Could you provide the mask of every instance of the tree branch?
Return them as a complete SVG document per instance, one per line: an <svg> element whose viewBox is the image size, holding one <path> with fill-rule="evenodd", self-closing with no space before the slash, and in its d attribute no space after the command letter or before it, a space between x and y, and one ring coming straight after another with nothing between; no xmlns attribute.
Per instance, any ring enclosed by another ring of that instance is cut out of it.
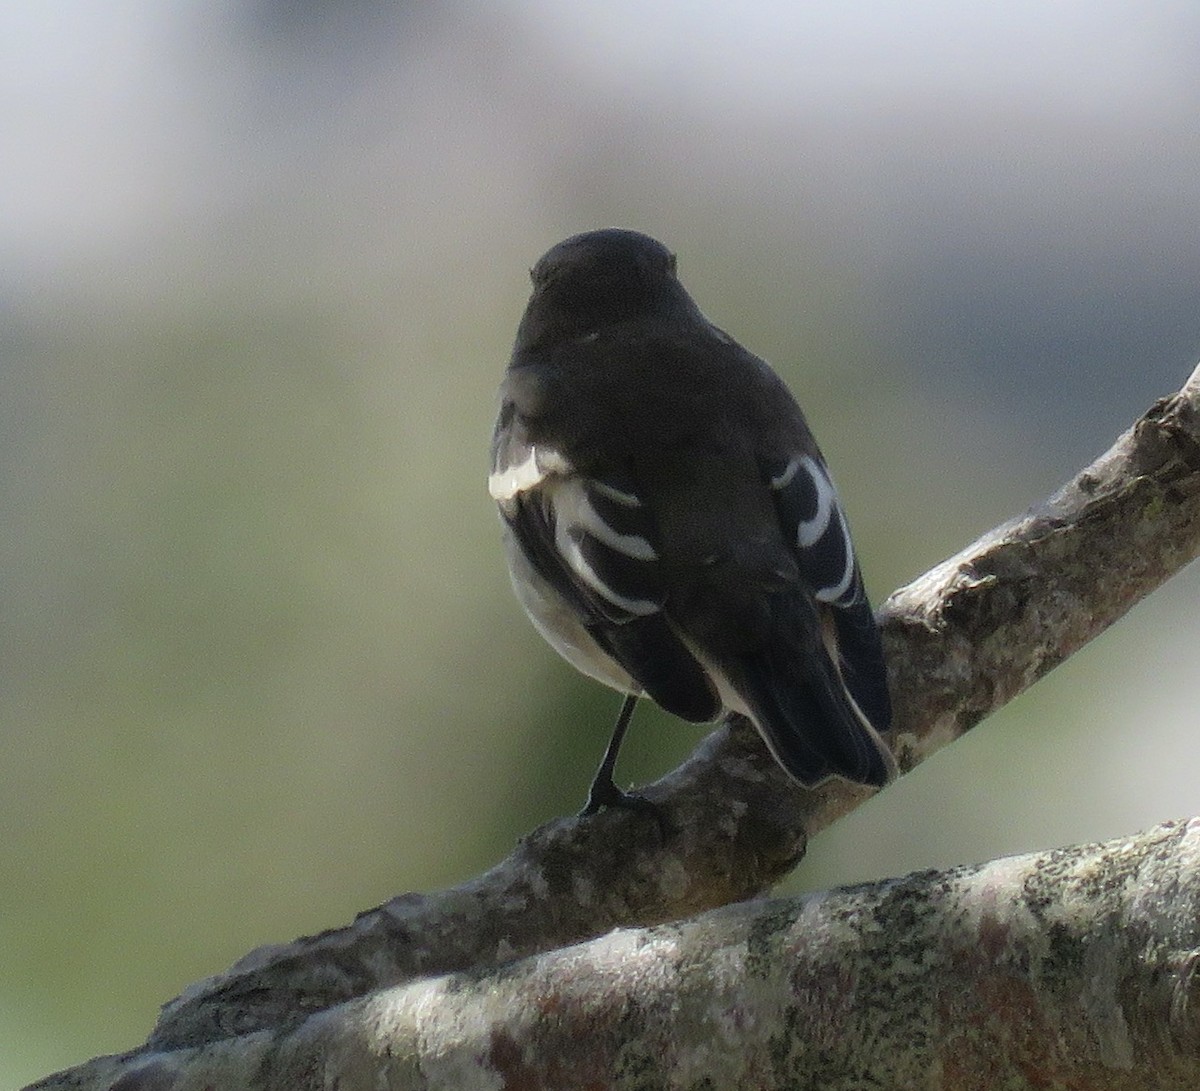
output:
<svg viewBox="0 0 1200 1091"><path fill-rule="evenodd" d="M507 860L457 888L429 895L404 895L363 914L347 927L251 953L226 973L193 986L167 1006L146 1047L122 1059L96 1061L39 1087L108 1087L106 1073L131 1072L149 1058L173 1072L179 1058L200 1056L188 1048L235 1038L257 1050L261 1032L300 1034L316 1011L374 1011L369 994L424 976L470 969L480 972L601 934L618 925L648 925L685 917L760 893L802 858L807 837L869 797L869 791L838 782L809 792L792 785L765 753L752 729L735 717L707 738L685 765L645 790L665 811L674 832L664 840L653 822L625 811L551 822L526 837ZM881 610L896 712L893 744L905 772L1033 683L1200 553L1200 371L1199 367L1179 393L1156 404L1112 449L1045 504L1007 523L892 596ZM232 1041L216 1051L230 1057L241 1046Z"/></svg>
<svg viewBox="0 0 1200 1091"><path fill-rule="evenodd" d="M1131 839L1019 857L796 898L746 902L671 925L615 931L585 944L533 957L487 974L430 978L376 992L283 1028L171 1053L95 1062L89 1082L49 1081L42 1088L113 1086L115 1091L190 1091L216 1087L290 1091L336 1087L399 1091L478 1088L633 1089L653 1087L859 1089L865 1087L949 1089L1024 1087L1125 1091L1192 1090L1200 1077L1200 821L1168 824Z"/></svg>

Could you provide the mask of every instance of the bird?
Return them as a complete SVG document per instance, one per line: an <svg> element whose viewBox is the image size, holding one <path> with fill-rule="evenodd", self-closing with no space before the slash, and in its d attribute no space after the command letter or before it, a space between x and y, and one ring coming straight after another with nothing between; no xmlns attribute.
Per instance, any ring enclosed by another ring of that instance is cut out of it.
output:
<svg viewBox="0 0 1200 1091"><path fill-rule="evenodd" d="M635 230L608 228L573 235L549 249L530 270L532 289L500 389L488 489L498 508L514 592L537 630L574 668L626 695L582 814L648 802L615 786L616 757L639 697L646 696L685 722L705 723L733 713L750 719L777 764L797 783L811 789L834 777L879 788L896 776L896 763L886 742L891 710L881 636L864 587L844 512L825 460L794 396L769 365L707 319L678 278L676 257L664 244Z"/></svg>

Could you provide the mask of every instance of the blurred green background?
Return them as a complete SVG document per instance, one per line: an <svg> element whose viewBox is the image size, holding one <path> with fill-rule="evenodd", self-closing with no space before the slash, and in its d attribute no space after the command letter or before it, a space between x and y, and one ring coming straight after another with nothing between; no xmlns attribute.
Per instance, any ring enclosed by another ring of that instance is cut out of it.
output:
<svg viewBox="0 0 1200 1091"><path fill-rule="evenodd" d="M0 9L0 842L0 1087L142 1041L161 1002L255 946L334 926L398 892L452 884L492 863L534 824L579 807L616 709L616 696L577 676L541 643L510 596L484 480L495 393L536 257L565 234L611 223L653 232L679 252L681 273L707 314L777 365L797 391L835 468L876 600L1056 487L1187 375L1200 353L1199 7L1189 3L669 3L197 1L183 4L17 0ZM1187 572L1007 710L815 842L792 890L1130 832L1167 817L1198 813L1195 655L1200 578ZM652 779L692 749L696 730L643 708L621 769L625 781Z"/></svg>

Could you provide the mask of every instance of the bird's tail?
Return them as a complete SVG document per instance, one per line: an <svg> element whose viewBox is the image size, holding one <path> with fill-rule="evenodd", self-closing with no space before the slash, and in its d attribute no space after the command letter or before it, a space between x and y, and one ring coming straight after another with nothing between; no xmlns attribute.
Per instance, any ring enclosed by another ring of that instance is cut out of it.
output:
<svg viewBox="0 0 1200 1091"><path fill-rule="evenodd" d="M792 597L779 595L772 604L772 637L762 649L729 665L728 678L778 763L798 782L810 788L834 776L880 788L896 776L896 763L881 735L891 724L880 640L865 601L866 620ZM838 648L844 643L856 644L847 658Z"/></svg>

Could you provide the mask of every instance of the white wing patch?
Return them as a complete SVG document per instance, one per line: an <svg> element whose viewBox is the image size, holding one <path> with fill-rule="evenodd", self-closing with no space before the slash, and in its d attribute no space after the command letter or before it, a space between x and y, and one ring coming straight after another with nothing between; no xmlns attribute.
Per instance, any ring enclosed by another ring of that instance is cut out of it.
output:
<svg viewBox="0 0 1200 1091"><path fill-rule="evenodd" d="M632 493L620 489L606 482L593 480L590 486L598 493L627 508L642 508L642 502L639 497Z"/></svg>
<svg viewBox="0 0 1200 1091"><path fill-rule="evenodd" d="M799 469L802 461L806 461L811 462L811 459L793 458L781 473L771 478L770 483L771 488L775 490L781 490L787 487L791 483Z"/></svg>
<svg viewBox="0 0 1200 1091"><path fill-rule="evenodd" d="M817 497L816 510L811 518L800 520L797 529L797 542L802 549L811 548L824 536L829 526L831 516L836 506L836 495L831 482L811 457L806 456L797 463L797 469L801 464L812 482Z"/></svg>
<svg viewBox="0 0 1200 1091"><path fill-rule="evenodd" d="M839 506L834 506L834 514L843 542L845 561L842 577L836 584L819 588L814 592L816 599L832 604L839 604L854 585L855 559L852 543L844 517Z"/></svg>
<svg viewBox="0 0 1200 1091"><path fill-rule="evenodd" d="M582 543L586 536L634 561L653 562L659 557L648 541L640 535L622 533L605 523L588 498L585 483L582 479L572 477L557 483L553 491L552 502L556 550L580 579L597 594L619 608L635 616L649 616L661 608L657 602L624 594L607 583L585 555ZM628 507L640 506L640 502L631 494L591 481L590 485Z"/></svg>
<svg viewBox="0 0 1200 1091"><path fill-rule="evenodd" d="M537 487L552 475L565 476L572 471L571 464L555 447L532 445L524 461L513 465L497 467L488 477L488 491L492 498L502 504L510 502L519 494Z"/></svg>
<svg viewBox="0 0 1200 1091"><path fill-rule="evenodd" d="M813 594L820 601L835 605L849 605L857 595L855 556L849 532L834 486L823 466L810 455L792 458L783 470L769 479L773 490L791 495L787 505L796 521L795 540L802 566L811 579L820 572L821 583L814 580ZM802 470L804 477L796 481Z"/></svg>
<svg viewBox="0 0 1200 1091"><path fill-rule="evenodd" d="M620 533L604 521L597 512L584 491L576 481L571 481L560 490L560 494L573 486L572 507L573 522L605 545L636 560L652 561L658 559L658 554L646 539L640 535Z"/></svg>

